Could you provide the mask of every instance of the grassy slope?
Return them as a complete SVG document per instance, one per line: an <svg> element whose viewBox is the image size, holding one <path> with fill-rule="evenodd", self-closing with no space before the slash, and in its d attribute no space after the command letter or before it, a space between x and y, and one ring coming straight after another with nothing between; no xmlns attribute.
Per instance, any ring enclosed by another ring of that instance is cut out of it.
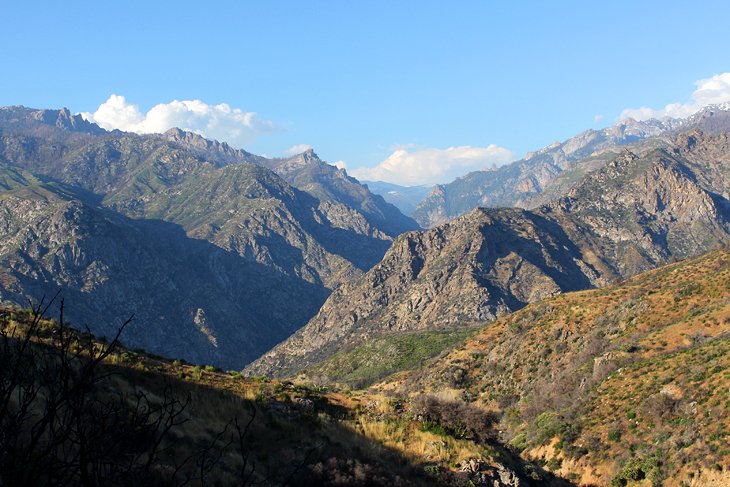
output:
<svg viewBox="0 0 730 487"><path fill-rule="evenodd" d="M460 343L477 331L473 328L462 329L386 334L351 349L338 352L323 363L306 372L309 378L327 382L343 383L356 388L366 387L395 373L422 367L428 360Z"/></svg>
<svg viewBox="0 0 730 487"><path fill-rule="evenodd" d="M727 351L730 346L730 251L718 251L698 258L674 264L646 273L609 288L561 295L527 307L484 328L480 333L425 370L415 372L409 380L398 385L408 391L427 390L467 398L484 407L502 413L503 440L511 442L526 457L545 462L550 469L586 484L620 484L629 477L669 478L669 485L685 482L703 485L713 478L730 479L730 424L730 376Z"/></svg>

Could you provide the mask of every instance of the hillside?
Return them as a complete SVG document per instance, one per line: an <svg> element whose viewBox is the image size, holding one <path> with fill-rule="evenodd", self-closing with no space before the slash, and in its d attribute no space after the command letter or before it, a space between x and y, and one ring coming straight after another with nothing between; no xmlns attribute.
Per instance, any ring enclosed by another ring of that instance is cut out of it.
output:
<svg viewBox="0 0 730 487"><path fill-rule="evenodd" d="M597 282L599 277L587 262L581 262L578 250L565 236L538 216L518 209L478 209L449 224L421 233L409 233L398 238L380 263L362 277L340 286L306 326L246 369L248 373L285 376L317 363L341 348L371 339L383 332L439 329L468 326L495 319L527 304L566 290L584 289Z"/></svg>
<svg viewBox="0 0 730 487"><path fill-rule="evenodd" d="M291 476L291 485L644 485L691 486L724 485L728 482L730 389L730 250L722 250L653 270L604 289L567 293L536 303L485 326L439 359L419 363L367 391L338 390L292 382L252 378L118 348L105 360L100 373L111 370L115 391L147 397L154 391L166 391L159 399L187 397L185 421L163 436L164 453L155 462L173 466L188 455L215 455L205 479L229 483L246 479L278 484ZM28 312L2 309L0 319L5 332L30 320ZM251 419L240 450L236 428L225 429L228 420L237 417L241 428ZM58 322L44 320L38 340L50 340ZM451 347L444 342L414 335L414 342ZM33 470L41 476L52 463Z"/></svg>
<svg viewBox="0 0 730 487"><path fill-rule="evenodd" d="M317 311L318 304L326 297L326 290L304 279L246 259L203 240L191 238L178 226L160 221L131 219L102 207L65 185L40 181L29 174L0 164L0 216L2 223L0 230L0 295L4 302L24 303L29 296L37 300L52 296L61 288L68 303L74 303L68 316L81 324L88 324L97 334L109 336L116 330L114 321L135 313L137 319L124 338L130 346L147 348L161 354L233 367L239 367L291 333ZM107 324L91 321L101 314L114 318Z"/></svg>
<svg viewBox="0 0 730 487"><path fill-rule="evenodd" d="M584 178L565 197L533 210L480 208L450 222L425 232L409 233L397 238L380 263L363 276L340 286L304 328L245 369L252 374L290 375L321 362L338 350L354 346L388 332L454 328L482 324L550 296L564 292L603 286L671 261L699 255L730 241L730 206L724 198L702 186L699 175L683 157L662 148L641 156L627 151ZM711 146L715 138L702 139Z"/></svg>
<svg viewBox="0 0 730 487"><path fill-rule="evenodd" d="M0 373L0 430L4 441L0 445L0 480L5 485L191 485L336 485L455 486L482 485L513 487L534 482L544 485L571 485L534 465L519 459L492 438L490 416L465 404L437 403L470 414L469 422L445 418L439 423L421 416L436 412L431 407L416 413L417 407L397 398L359 392L329 390L297 383L245 378L235 373L124 349L115 337L100 342L87 333L78 333L63 321L42 319L42 305L33 310L0 309L0 345L3 351Z"/></svg>
<svg viewBox="0 0 730 487"><path fill-rule="evenodd" d="M243 150L233 148L224 142L207 140L199 135L177 129L172 129L164 134L167 139L175 142L188 149L196 150L208 160L214 160L220 165L243 163L254 163L270 169L294 187L308 193L321 200L345 204L361 213L375 226L392 236L418 228L416 222L398 211L397 207L389 203L353 178L349 177L345 171L322 161L312 149L288 158L267 158L251 154Z"/></svg>
<svg viewBox="0 0 730 487"><path fill-rule="evenodd" d="M524 458L545 461L548 469L586 485L625 485L625 480L647 478L654 484L677 485L721 485L729 480L730 403L727 396L730 385L730 251L723 250L651 271L609 288L560 295L527 307L491 324L444 357L388 386L411 394L424 390L462 398L500 414L501 439L521 451Z"/></svg>

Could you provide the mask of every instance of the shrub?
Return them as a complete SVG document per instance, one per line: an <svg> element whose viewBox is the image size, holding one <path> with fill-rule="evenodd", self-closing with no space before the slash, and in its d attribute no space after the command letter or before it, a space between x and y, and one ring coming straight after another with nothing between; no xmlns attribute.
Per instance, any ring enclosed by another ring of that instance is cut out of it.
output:
<svg viewBox="0 0 730 487"><path fill-rule="evenodd" d="M644 402L643 406L645 413L659 423L668 420L674 416L678 410L680 401L668 395L668 394L659 393L648 397Z"/></svg>
<svg viewBox="0 0 730 487"><path fill-rule="evenodd" d="M526 449L529 445L526 433L519 433L509 442L509 446L518 452L521 452Z"/></svg>
<svg viewBox="0 0 730 487"><path fill-rule="evenodd" d="M646 479L650 481L652 485L658 485L662 479L661 470L661 463L655 456L643 459L637 458L632 458L627 461L611 482L611 487L621 487L626 485L630 481L637 481Z"/></svg>
<svg viewBox="0 0 730 487"><path fill-rule="evenodd" d="M438 425L448 434L457 438L465 438L483 442L494 439L496 435L493 426L496 420L494 413L486 411L476 406L457 401L443 400L431 395L422 395L413 399L412 410L417 419L433 428Z"/></svg>
<svg viewBox="0 0 730 487"><path fill-rule="evenodd" d="M546 442L556 436L560 436L567 428L565 424L557 413L551 412L544 412L537 416L534 423L535 431L535 440L541 444Z"/></svg>
<svg viewBox="0 0 730 487"><path fill-rule="evenodd" d="M609 432L607 436L608 440L615 442L616 442L620 441L621 437L621 433L618 429L614 429L610 431Z"/></svg>

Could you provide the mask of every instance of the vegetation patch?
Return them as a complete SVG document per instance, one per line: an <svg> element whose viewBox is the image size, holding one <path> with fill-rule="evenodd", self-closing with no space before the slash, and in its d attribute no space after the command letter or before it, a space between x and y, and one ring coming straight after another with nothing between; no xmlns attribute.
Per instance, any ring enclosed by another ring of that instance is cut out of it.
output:
<svg viewBox="0 0 730 487"><path fill-rule="evenodd" d="M477 331L473 328L393 334L384 335L350 350L339 352L317 367L311 370L308 374L313 379L320 378L326 381L347 384L355 388L364 388L396 372L423 367L430 359L462 342Z"/></svg>

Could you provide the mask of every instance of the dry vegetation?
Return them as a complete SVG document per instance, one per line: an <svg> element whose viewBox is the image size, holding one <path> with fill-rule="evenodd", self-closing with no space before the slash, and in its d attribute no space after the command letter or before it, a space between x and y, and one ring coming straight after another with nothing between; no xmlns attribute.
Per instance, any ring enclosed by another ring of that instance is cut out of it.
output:
<svg viewBox="0 0 730 487"><path fill-rule="evenodd" d="M382 385L383 389L449 394L500 416L501 439L525 458L541 463L545 468L578 483L589 485L626 485L636 481L657 485L726 485L730 480L730 338L730 252L724 250L648 272L609 288L561 295L528 307L484 328L480 333L431 366L396 384Z"/></svg>
<svg viewBox="0 0 730 487"><path fill-rule="evenodd" d="M464 403L429 398L417 407L397 398L244 376L235 371L225 372L214 367L189 364L123 348L116 340L99 341L89 334L76 332L60 321L42 319L39 311L1 310L0 314L3 348L2 390L8 407L0 411L0 480L3 485L290 485L467 485L484 483L500 476L515 478L514 470L543 480L540 468L527 468L493 442L492 417ZM75 377L68 388L55 389L53 384L65 383L63 377ZM59 404L51 415L46 414L50 398ZM27 369L28 360L52 365ZM92 457L84 456L84 450L94 450ZM7 441L13 431L16 441ZM37 442L30 440L39 431Z"/></svg>

